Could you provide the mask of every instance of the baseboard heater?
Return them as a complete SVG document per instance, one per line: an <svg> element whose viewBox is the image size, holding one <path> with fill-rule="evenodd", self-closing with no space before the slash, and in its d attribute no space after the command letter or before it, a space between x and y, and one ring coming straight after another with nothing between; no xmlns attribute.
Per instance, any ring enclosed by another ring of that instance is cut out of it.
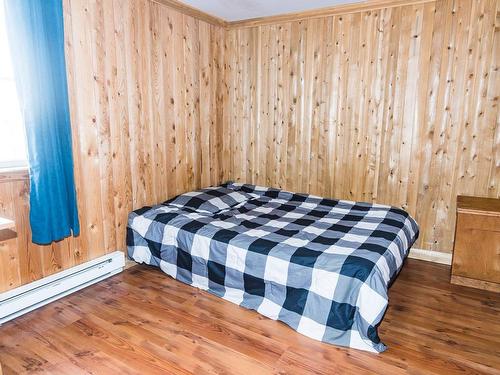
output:
<svg viewBox="0 0 500 375"><path fill-rule="evenodd" d="M117 251L49 276L44 278L8 291L0 293L0 325L17 317L88 286L98 282L122 271L125 265L124 252Z"/></svg>

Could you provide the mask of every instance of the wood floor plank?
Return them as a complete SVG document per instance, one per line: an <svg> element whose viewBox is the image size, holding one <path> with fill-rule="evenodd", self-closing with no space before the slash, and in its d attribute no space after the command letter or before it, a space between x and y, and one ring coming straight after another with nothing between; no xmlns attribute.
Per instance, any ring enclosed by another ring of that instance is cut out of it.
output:
<svg viewBox="0 0 500 375"><path fill-rule="evenodd" d="M156 269L145 266L133 267L116 276L21 317L0 327L0 374L146 374L339 374L500 374L500 295L449 284L449 267L409 259L389 292L390 299L389 308L379 330L382 340L390 347L385 353L377 354L329 345L302 336L285 325L174 280Z"/></svg>
<svg viewBox="0 0 500 375"><path fill-rule="evenodd" d="M158 306L145 304L129 295L128 303L118 300L109 300L106 305L97 300L86 302L84 298L72 307L79 310L82 305L90 306L93 311L99 310L99 315L106 323L118 328L130 325L144 330L143 334L137 333L139 337L156 334L160 337L167 331L175 335L192 332L203 335L203 338L251 357L259 358L261 362L269 364L275 363L286 349L286 345L270 338L250 332L246 329L206 315L200 317L192 315L186 312L172 309L167 310ZM161 318L168 315L168 319ZM82 313L86 311L81 308Z"/></svg>

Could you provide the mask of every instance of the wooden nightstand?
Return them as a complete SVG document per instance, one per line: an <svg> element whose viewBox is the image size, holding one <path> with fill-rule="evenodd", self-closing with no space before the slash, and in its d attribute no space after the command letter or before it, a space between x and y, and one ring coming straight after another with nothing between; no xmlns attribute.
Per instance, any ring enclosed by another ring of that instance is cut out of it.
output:
<svg viewBox="0 0 500 375"><path fill-rule="evenodd" d="M467 196L457 196L457 217L452 267L451 283L500 292L500 199L471 197Z"/></svg>

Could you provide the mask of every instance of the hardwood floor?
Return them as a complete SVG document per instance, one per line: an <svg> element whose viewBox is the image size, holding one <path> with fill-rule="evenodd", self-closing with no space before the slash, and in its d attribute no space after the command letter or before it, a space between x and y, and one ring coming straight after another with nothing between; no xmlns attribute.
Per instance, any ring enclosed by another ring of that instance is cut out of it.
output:
<svg viewBox="0 0 500 375"><path fill-rule="evenodd" d="M380 355L320 343L299 334L282 324L171 279L158 270L144 266L136 266L110 279L67 297L0 327L0 360L4 374L42 372L53 374L123 374L130 373L153 374L208 374L347 374L380 373L385 375L402 373L423 374L500 374L500 295L488 292L449 284L449 267L415 260L409 260L390 291L390 306L380 329L382 339L390 348Z"/></svg>

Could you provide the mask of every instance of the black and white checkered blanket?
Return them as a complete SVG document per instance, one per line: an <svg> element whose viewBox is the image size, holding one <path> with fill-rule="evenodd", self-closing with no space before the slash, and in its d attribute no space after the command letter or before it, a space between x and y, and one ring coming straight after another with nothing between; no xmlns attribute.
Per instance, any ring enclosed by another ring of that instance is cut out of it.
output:
<svg viewBox="0 0 500 375"><path fill-rule="evenodd" d="M185 194L157 206L144 208L130 213L128 222L127 243L129 256L137 262L158 266L167 274L183 282L205 290L241 306L255 310L272 319L283 321L297 331L312 338L330 343L376 352L386 350L376 332L388 304L387 290L393 278L397 275L410 248L418 236L418 225L404 210L382 205L329 199L268 188L242 184L227 184Z"/></svg>

